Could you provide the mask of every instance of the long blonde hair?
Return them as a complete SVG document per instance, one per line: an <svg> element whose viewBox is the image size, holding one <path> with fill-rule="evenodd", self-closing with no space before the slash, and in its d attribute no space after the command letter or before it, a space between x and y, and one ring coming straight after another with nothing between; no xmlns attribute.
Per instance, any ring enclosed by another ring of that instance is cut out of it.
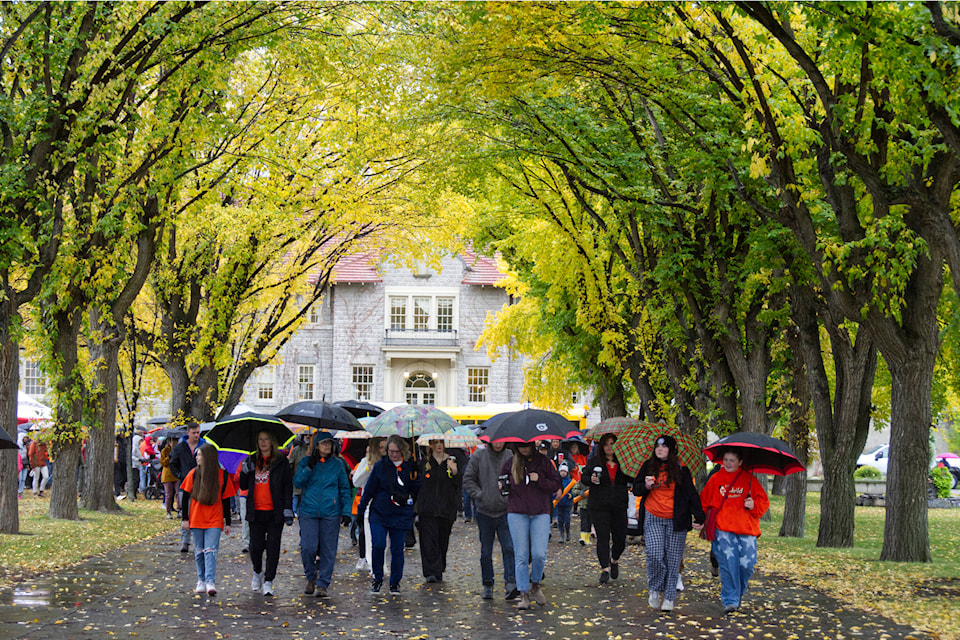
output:
<svg viewBox="0 0 960 640"><path fill-rule="evenodd" d="M511 473L513 482L518 486L523 484L525 477L525 467L526 459L519 453L519 444L514 445L514 455L512 459ZM532 443L528 445L532 447L531 458L538 453L535 446ZM525 444L529 443L521 443Z"/></svg>
<svg viewBox="0 0 960 640"><path fill-rule="evenodd" d="M192 500L205 505L213 505L218 501L220 494L221 471L219 466L218 451L213 445L204 444L199 448L202 464L198 464L194 472L194 480L190 494Z"/></svg>
<svg viewBox="0 0 960 640"><path fill-rule="evenodd" d="M370 468L380 460L382 456L380 452L380 444L384 442L387 438L383 437L372 437L368 442L366 454L367 461Z"/></svg>

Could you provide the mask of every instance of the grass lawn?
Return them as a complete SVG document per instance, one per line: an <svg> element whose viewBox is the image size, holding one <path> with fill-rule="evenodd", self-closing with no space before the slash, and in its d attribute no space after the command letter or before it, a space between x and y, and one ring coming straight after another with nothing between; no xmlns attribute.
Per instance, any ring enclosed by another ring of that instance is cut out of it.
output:
<svg viewBox="0 0 960 640"><path fill-rule="evenodd" d="M761 570L787 576L856 607L873 611L899 622L937 633L943 638L960 639L960 509L930 509L928 514L932 563L893 563L879 561L882 546L885 508L857 507L855 518L855 547L847 549L817 549L816 544L819 523L820 493L808 493L804 539L777 537L782 522L784 499L773 495L771 509L772 521L760 523L763 534L760 540L759 565Z"/></svg>
<svg viewBox="0 0 960 640"><path fill-rule="evenodd" d="M0 586L6 586L25 577L47 572L71 565L82 560L119 547L173 530L180 523L166 518L163 502L155 500L121 501L122 513L116 514L80 510L80 521L53 520L48 517L49 500L26 495L20 502L20 535L0 535Z"/></svg>

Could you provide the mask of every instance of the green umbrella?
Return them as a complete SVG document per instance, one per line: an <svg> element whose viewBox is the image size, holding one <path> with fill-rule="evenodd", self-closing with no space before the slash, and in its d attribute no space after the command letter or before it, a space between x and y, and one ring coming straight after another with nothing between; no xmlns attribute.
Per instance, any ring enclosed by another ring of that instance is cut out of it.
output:
<svg viewBox="0 0 960 640"><path fill-rule="evenodd" d="M604 420L588 430L583 435L588 439L599 440L601 436L610 433L618 435L624 430L632 427L636 427L642 424L640 420L630 417L612 417Z"/></svg>
<svg viewBox="0 0 960 640"><path fill-rule="evenodd" d="M410 438L429 433L444 433L460 426L458 422L441 410L429 405L400 405L380 414L365 426L365 430L378 437L387 437L391 435L398 435L405 438Z"/></svg>
<svg viewBox="0 0 960 640"><path fill-rule="evenodd" d="M614 452L625 474L632 477L636 476L644 462L653 455L655 439L661 435L669 435L677 441L678 449L678 458L681 464L688 467L693 475L705 467L704 456L700 448L692 437L681 433L675 426L668 426L663 423L654 423L638 422L638 424L624 429L619 433L613 447Z"/></svg>

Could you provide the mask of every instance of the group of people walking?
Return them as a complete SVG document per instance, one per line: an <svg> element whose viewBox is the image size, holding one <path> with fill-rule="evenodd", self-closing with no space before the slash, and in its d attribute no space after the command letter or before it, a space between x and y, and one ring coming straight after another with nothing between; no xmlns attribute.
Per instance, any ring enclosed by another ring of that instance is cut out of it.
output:
<svg viewBox="0 0 960 640"><path fill-rule="evenodd" d="M676 439L664 434L653 442L652 453L635 478L626 475L614 453L615 434L602 435L585 465L570 456L549 458L531 442L493 443L477 449L467 463L447 451L442 440L431 440L427 451L415 461L408 441L398 436L370 441L366 455L352 471L338 453L332 435L317 430L292 466L269 431L258 434L258 451L242 462L236 482L219 467L217 448L201 442L198 425L190 424L182 441L170 453L172 472L180 479L183 551L193 542L198 580L195 592L216 595L216 561L221 532L229 535L231 520L230 499L240 490L244 523L249 526L249 555L253 575L251 589L273 596L283 529L298 519L305 594L327 597L333 575L341 526L356 526L359 556L357 567L371 572L371 593L380 592L387 577L390 593L399 593L404 571L404 550L417 520L424 582L443 582L451 532L462 496L472 501L480 542L480 572L483 600L495 597L494 541L498 541L503 565L504 596L522 610L547 603L542 584L554 514L560 543L569 540L570 504L573 493L587 494L583 513L595 533L600 585L619 578L619 561L626 547L629 490L640 499L637 518L645 540L649 607L667 612L674 610L687 533L703 529L707 509L717 510L713 555L717 558L724 612L737 610L755 566L759 520L770 504L761 484L741 469L742 460L736 449L725 452L722 463L698 493L690 470L679 463ZM389 541L389 575L383 568ZM295 514L293 495L299 492Z"/></svg>

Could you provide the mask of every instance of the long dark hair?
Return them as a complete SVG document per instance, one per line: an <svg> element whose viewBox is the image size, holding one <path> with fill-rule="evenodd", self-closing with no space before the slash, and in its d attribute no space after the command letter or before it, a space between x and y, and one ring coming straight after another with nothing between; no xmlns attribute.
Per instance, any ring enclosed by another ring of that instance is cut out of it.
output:
<svg viewBox="0 0 960 640"><path fill-rule="evenodd" d="M643 466L649 465L653 472L648 475L659 476L660 472L665 469L667 474L668 480L678 486L682 480L681 465L673 448L668 448L669 453L667 459L662 461L657 457L655 451Z"/></svg>
<svg viewBox="0 0 960 640"><path fill-rule="evenodd" d="M216 503L220 494L221 471L219 466L218 451L212 444L204 444L199 447L202 463L198 465L194 472L194 479L191 491L191 500L206 505L212 505Z"/></svg>

